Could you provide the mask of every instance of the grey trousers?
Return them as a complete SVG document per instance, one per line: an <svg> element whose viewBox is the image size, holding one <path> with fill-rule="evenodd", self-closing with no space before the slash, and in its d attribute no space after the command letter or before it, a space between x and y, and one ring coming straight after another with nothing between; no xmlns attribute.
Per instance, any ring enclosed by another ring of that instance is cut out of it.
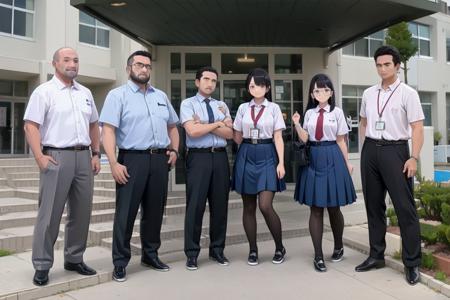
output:
<svg viewBox="0 0 450 300"><path fill-rule="evenodd" d="M47 270L52 267L54 259L54 245L59 233L61 218L67 201L67 213L65 229L65 237L64 256L65 262L74 263L79 263L83 261L83 255L86 248L86 244L92 207L93 189L93 172L91 166L91 155L89 150L80 151L60 150L51 150L46 153L54 158L58 165L49 163L48 168L40 173L39 209L34 230L32 253L32 260L35 270Z"/></svg>

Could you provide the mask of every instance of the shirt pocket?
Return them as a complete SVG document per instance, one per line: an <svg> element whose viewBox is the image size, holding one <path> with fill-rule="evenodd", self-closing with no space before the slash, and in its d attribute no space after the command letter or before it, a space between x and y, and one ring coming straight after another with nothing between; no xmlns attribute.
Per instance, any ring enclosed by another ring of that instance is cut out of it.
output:
<svg viewBox="0 0 450 300"><path fill-rule="evenodd" d="M159 101L156 104L155 115L156 117L165 121L166 122L168 122L169 118L169 112L167 104L163 102Z"/></svg>

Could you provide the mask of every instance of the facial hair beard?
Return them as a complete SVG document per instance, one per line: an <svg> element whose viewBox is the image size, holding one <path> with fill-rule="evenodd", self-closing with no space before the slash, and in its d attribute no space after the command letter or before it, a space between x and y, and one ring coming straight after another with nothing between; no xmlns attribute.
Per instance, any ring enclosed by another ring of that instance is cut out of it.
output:
<svg viewBox="0 0 450 300"><path fill-rule="evenodd" d="M130 78L135 82L141 84L147 84L150 78L150 76L146 76L145 78L140 78L137 76L132 72L130 72Z"/></svg>

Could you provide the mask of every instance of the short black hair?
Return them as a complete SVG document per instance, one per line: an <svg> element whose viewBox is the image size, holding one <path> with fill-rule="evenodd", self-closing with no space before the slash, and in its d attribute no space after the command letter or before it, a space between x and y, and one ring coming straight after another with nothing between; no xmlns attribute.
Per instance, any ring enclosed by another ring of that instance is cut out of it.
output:
<svg viewBox="0 0 450 300"><path fill-rule="evenodd" d="M401 62L400 58L400 54L397 48L393 46L389 45L383 45L376 50L374 54L374 59L376 63L378 57L381 56L386 55L390 55L393 57L393 61L394 65L400 64Z"/></svg>
<svg viewBox="0 0 450 300"><path fill-rule="evenodd" d="M312 96L315 86L317 86L317 88L328 88L332 90L332 94L328 100L328 104L330 105L330 111L333 111L336 105L335 96L335 92L333 84L331 80L327 75L323 74L316 74L311 80L309 88L308 101L306 111L309 109L317 107L317 105L320 103Z"/></svg>
<svg viewBox="0 0 450 300"><path fill-rule="evenodd" d="M148 57L152 62L152 54L147 51L139 50L134 52L128 57L127 61L127 65L129 66L132 65L133 61L135 56L141 56Z"/></svg>
<svg viewBox="0 0 450 300"><path fill-rule="evenodd" d="M249 87L250 83L252 79L252 77L254 81L257 86L264 86L270 89L268 91L265 95L265 98L270 101L272 101L271 92L271 80L267 71L261 68L256 68L251 70L247 76L246 81L246 86L247 92L249 92L250 94Z"/></svg>
<svg viewBox="0 0 450 300"><path fill-rule="evenodd" d="M210 66L206 66L201 68L196 72L196 77L194 78L200 80L203 75L203 72L211 72L216 74L216 75L218 79L218 74L217 70Z"/></svg>

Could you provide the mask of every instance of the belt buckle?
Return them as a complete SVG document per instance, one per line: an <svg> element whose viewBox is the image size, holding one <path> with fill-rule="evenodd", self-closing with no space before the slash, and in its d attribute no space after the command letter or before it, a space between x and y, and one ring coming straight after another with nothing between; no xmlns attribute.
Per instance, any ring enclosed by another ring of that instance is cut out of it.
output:
<svg viewBox="0 0 450 300"><path fill-rule="evenodd" d="M258 140L256 139L251 139L252 144L258 144Z"/></svg>
<svg viewBox="0 0 450 300"><path fill-rule="evenodd" d="M211 153L214 153L215 151L215 147L211 147Z"/></svg>
<svg viewBox="0 0 450 300"><path fill-rule="evenodd" d="M74 146L74 150L77 151L81 151L83 146L77 145L78 146Z"/></svg>
<svg viewBox="0 0 450 300"><path fill-rule="evenodd" d="M154 149L150 148L149 151L150 154L155 154L156 153L156 149Z"/></svg>

